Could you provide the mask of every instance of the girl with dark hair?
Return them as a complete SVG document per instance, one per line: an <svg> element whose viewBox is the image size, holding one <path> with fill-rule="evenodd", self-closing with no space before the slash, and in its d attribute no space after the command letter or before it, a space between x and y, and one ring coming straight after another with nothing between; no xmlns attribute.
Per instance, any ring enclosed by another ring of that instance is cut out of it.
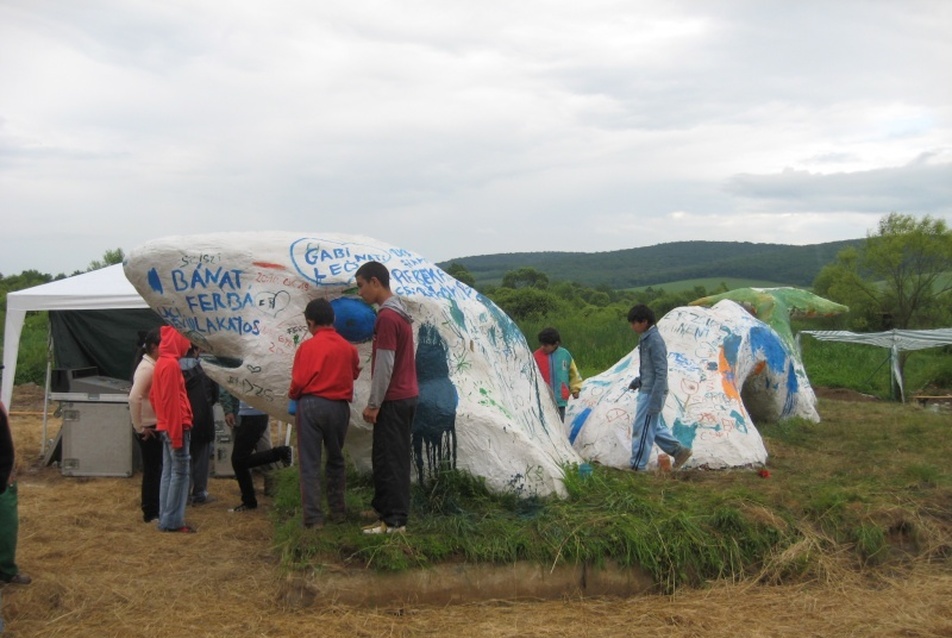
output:
<svg viewBox="0 0 952 638"><path fill-rule="evenodd" d="M141 492L141 506L144 522L150 523L159 520L159 498L162 469L163 444L156 433L156 417L149 399L155 364L161 339L158 327L147 332L139 331L138 347L135 357L132 384L128 399L131 419L141 453L143 470Z"/></svg>

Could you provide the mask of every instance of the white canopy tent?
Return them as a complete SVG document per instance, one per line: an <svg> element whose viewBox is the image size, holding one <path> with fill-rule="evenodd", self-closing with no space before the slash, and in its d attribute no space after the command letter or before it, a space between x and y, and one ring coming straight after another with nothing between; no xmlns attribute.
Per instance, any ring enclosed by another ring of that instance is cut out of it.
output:
<svg viewBox="0 0 952 638"><path fill-rule="evenodd" d="M855 333L847 331L802 331L796 335L799 347L800 334L808 334L821 341L834 341L867 344L890 349L891 375L892 382L899 387L901 398L905 403L904 387L899 364L899 353L903 351L910 351L943 346L952 344L952 328L928 330L901 330L895 329L890 331L874 333Z"/></svg>
<svg viewBox="0 0 952 638"><path fill-rule="evenodd" d="M15 378L20 337L27 311L138 309L149 307L125 276L122 265L118 264L100 269L24 290L8 293L4 335L2 391L0 397L6 406L10 406ZM49 383L49 370L47 376L47 392Z"/></svg>

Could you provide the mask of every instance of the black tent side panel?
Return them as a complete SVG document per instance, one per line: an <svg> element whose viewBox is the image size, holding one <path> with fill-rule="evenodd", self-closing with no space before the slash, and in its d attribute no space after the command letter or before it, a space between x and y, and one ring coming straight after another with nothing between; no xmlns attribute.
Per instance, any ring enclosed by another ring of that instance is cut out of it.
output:
<svg viewBox="0 0 952 638"><path fill-rule="evenodd" d="M54 367L70 369L95 366L101 375L120 379L131 380L135 353L138 346L138 333L164 324L163 320L151 309L110 309L106 310L70 310L49 312L54 348Z"/></svg>

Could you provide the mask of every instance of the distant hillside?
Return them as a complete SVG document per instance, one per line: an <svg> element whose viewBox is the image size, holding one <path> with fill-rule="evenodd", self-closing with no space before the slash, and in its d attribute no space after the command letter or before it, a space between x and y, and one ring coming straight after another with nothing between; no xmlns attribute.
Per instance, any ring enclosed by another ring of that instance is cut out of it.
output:
<svg viewBox="0 0 952 638"><path fill-rule="evenodd" d="M607 286L613 289L624 289L690 279L719 277L776 281L798 286L810 286L821 268L831 262L839 251L848 245L858 245L862 240L858 239L801 246L742 242L716 242L700 241L678 242L615 251L592 253L560 252L511 253L464 257L445 261L437 264L444 269L454 262L465 266L476 279L477 285L498 285L507 272L525 267L532 267L543 272L552 280L573 281L590 287Z"/></svg>

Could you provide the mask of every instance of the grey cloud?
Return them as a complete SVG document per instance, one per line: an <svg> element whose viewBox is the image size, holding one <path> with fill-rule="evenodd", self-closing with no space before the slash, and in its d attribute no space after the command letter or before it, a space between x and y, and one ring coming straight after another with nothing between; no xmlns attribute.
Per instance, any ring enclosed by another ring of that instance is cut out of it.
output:
<svg viewBox="0 0 952 638"><path fill-rule="evenodd" d="M38 255L80 267L114 245L133 246L157 232L311 228L376 235L438 260L466 254L540 250L606 250L654 242L717 237L782 242L809 229L816 239L858 237L884 211L949 211L949 155L923 156L906 166L883 168L930 148L952 148L949 84L942 82L945 60L952 59L952 2L909 2L724 0L654 3L595 0L590 3L507 2L377 5L292 1L177 4L112 0L12 0L0 3L0 170L0 210L15 210L24 232L8 230L10 249L0 256L0 268L39 267ZM49 251L19 240L40 221L44 229L109 228L117 235L101 248L84 242ZM129 222L129 211L163 223L160 228ZM810 171L777 172L785 164Z"/></svg>
<svg viewBox="0 0 952 638"><path fill-rule="evenodd" d="M55 2L55 10L44 10L39 3L22 11L23 20L37 24L37 31L49 33L55 40L70 44L78 52L100 62L122 66L130 65L148 69L160 75L168 74L177 66L209 50L211 45L204 33L206 29L214 26L203 22L201 12L191 6L186 13L181 13L173 7L161 4L119 3L109 0L89 0L82 2Z"/></svg>
<svg viewBox="0 0 952 638"><path fill-rule="evenodd" d="M790 169L771 175L740 174L729 179L725 186L726 191L738 197L757 201L768 209L783 212L809 211L814 212L874 212L887 213L893 211L924 214L947 213L952 209L952 163L930 163L927 157L922 157L904 166L845 173L822 174Z"/></svg>
<svg viewBox="0 0 952 638"><path fill-rule="evenodd" d="M540 70L573 93L605 96L617 105L616 113L604 115L601 124L607 128L688 129L703 123L749 121L751 113L766 109L761 116L766 122L781 104L823 109L836 104L862 104L872 95L894 100L945 108L949 97L947 85L935 77L935 61L952 55L945 25L952 21L952 3L920 3L906 4L841 2L757 3L699 3L688 5L680 19L703 18L706 28L673 47L664 64L630 57L622 50L615 56ZM894 134L917 134L931 127L931 121L908 121ZM599 116L592 113L590 123L599 123ZM635 33L629 46L636 47Z"/></svg>

